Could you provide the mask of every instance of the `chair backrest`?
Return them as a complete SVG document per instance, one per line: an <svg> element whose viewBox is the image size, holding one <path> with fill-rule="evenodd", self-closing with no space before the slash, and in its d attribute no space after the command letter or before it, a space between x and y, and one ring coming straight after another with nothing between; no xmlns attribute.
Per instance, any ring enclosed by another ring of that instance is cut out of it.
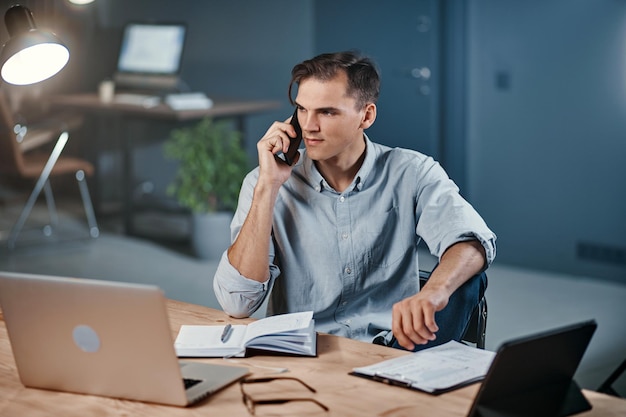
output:
<svg viewBox="0 0 626 417"><path fill-rule="evenodd" d="M473 310L468 326L461 340L475 344L477 348L483 349L485 348L487 315L487 302L484 294L477 306ZM423 287L426 283L430 276L431 272L422 270L420 270L420 287Z"/></svg>
<svg viewBox="0 0 626 417"><path fill-rule="evenodd" d="M22 172L24 162L22 152L16 139L16 135L14 131L14 126L12 113L4 93L0 90L0 172L6 173L19 174Z"/></svg>
<svg viewBox="0 0 626 417"><path fill-rule="evenodd" d="M614 385L617 381L626 371L626 358L598 388L597 391L610 395L618 397L622 396L616 389Z"/></svg>

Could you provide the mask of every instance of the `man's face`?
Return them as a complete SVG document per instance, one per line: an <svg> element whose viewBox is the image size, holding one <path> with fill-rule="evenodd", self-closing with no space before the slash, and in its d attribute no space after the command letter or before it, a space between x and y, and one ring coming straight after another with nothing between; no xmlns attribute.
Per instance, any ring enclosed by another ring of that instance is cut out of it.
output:
<svg viewBox="0 0 626 417"><path fill-rule="evenodd" d="M347 75L341 71L330 81L324 81L314 78L309 78L300 82L296 99L298 110L298 119L302 128L303 139L307 150L307 154L312 160L339 164L343 162L348 163L361 155L364 149L363 128L364 109L357 110L355 99L346 95L347 83Z"/></svg>

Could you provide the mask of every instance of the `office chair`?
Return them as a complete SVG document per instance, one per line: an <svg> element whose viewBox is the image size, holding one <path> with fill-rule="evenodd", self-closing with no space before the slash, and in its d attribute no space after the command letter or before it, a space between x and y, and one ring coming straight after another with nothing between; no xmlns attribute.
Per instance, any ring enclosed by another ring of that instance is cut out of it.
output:
<svg viewBox="0 0 626 417"><path fill-rule="evenodd" d="M38 129L32 129L14 122L12 113L4 96L0 91L0 174L6 175L22 180L35 181L35 185L17 220L12 227L7 240L7 244L10 249L14 248L18 237L38 198L42 191L46 200L50 222L43 230L46 236L51 236L54 226L58 225L58 216L50 182L51 177L69 174L74 174L77 181L89 228L90 237L97 238L99 231L85 178L93 173L94 169L93 165L87 161L79 158L61 155L69 137L66 126L49 126ZM57 139L51 152L44 151L46 144L53 142Z"/></svg>
<svg viewBox="0 0 626 417"><path fill-rule="evenodd" d="M467 328L462 338L462 341L472 343L478 348L483 349L485 348L487 315L487 304L485 296L483 296L473 311ZM419 271L420 280L420 289L424 286L430 276L431 272L422 270Z"/></svg>
<svg viewBox="0 0 626 417"><path fill-rule="evenodd" d="M626 358L612 373L600 386L597 391L603 393L613 396L620 397L622 396L614 389L613 385L617 380L626 370Z"/></svg>

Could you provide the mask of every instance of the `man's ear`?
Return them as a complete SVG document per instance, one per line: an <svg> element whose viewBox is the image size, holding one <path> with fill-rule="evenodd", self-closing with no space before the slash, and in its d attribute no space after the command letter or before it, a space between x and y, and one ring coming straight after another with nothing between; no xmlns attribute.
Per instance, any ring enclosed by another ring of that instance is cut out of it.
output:
<svg viewBox="0 0 626 417"><path fill-rule="evenodd" d="M370 127L374 122L376 118L377 113L377 109L375 104L374 103L370 103L366 105L364 114L360 127L364 130Z"/></svg>

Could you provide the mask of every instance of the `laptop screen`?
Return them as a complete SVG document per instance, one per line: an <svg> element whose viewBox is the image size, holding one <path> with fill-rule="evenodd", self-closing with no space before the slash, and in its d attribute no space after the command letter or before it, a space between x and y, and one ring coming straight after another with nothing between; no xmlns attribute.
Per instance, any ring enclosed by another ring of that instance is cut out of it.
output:
<svg viewBox="0 0 626 417"><path fill-rule="evenodd" d="M117 71L121 73L129 73L163 75L174 75L179 74L185 41L186 31L186 25L177 23L144 23L132 22L125 26L118 58Z"/></svg>

